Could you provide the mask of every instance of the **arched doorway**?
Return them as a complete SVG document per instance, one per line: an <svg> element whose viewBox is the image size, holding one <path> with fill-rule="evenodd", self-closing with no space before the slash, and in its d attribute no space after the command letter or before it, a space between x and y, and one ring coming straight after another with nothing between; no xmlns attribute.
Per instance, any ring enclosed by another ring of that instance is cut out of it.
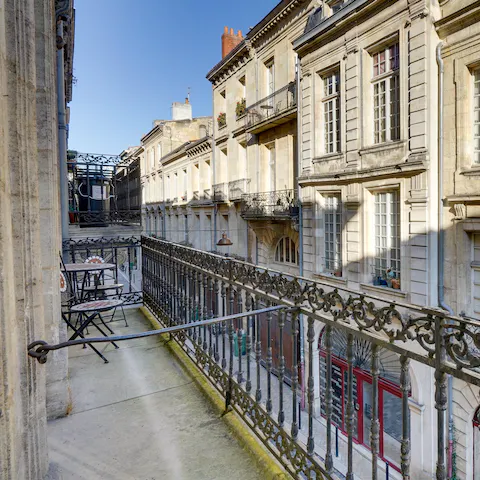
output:
<svg viewBox="0 0 480 480"><path fill-rule="evenodd" d="M382 459L389 462L394 468L399 469L400 464L402 429L402 395L400 387L400 378L401 368L399 356L390 350L379 349L379 368L378 415L380 423L380 435L379 454ZM371 369L372 345L369 341L354 337L353 364L353 392L355 408L353 437L355 442L370 448L370 433L372 414L372 384ZM348 379L348 367L346 359L347 341L346 333L337 329L332 329L332 395L333 399L332 412L332 423L342 432L346 435L346 419ZM323 330L319 339L320 365L320 383L321 413L324 418L326 414L324 401L326 388L325 361L325 336Z"/></svg>

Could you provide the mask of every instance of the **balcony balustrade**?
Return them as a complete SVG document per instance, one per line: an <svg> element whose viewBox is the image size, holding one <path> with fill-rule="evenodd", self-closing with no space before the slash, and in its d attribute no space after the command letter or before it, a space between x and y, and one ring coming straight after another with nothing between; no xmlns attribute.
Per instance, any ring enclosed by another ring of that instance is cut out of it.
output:
<svg viewBox="0 0 480 480"><path fill-rule="evenodd" d="M385 300L323 281L297 277L237 260L150 237L142 237L143 302L164 328L149 332L120 336L81 339L56 345L37 340L29 346L29 355L45 364L49 352L66 346L143 338L168 333L225 399L225 411L234 410L294 478L338 479L345 478L364 480L386 478L386 464L400 472L403 478L446 478L448 375L475 388L480 387L479 322L468 318L453 316L437 308L423 307ZM430 407L437 413L435 421L426 423L411 405L411 371L422 368L422 378L434 378L435 398ZM412 462L412 453L433 442L436 446L436 472L424 470L426 465ZM422 422L413 431L429 430L412 436L412 422Z"/></svg>
<svg viewBox="0 0 480 480"><path fill-rule="evenodd" d="M224 203L228 201L228 183L219 183L221 184L217 184L213 185L214 198L214 202L217 203Z"/></svg>
<svg viewBox="0 0 480 480"><path fill-rule="evenodd" d="M96 227L114 225L141 225L140 184L140 170L137 162L128 163L123 161L119 156L111 155L100 155L85 153L81 153L70 151L68 157L68 171L69 221L71 225L78 225L82 227Z"/></svg>
<svg viewBox="0 0 480 480"><path fill-rule="evenodd" d="M249 106L246 111L245 122L246 129L252 133L258 133L286 122L295 117L297 100L296 95L296 86L295 82L291 82L284 87L278 90L254 104Z"/></svg>
<svg viewBox="0 0 480 480"><path fill-rule="evenodd" d="M296 190L291 189L289 190L283 190L242 195L243 203L241 213L243 218L252 220L257 219L289 219L293 217L298 217L299 212L298 201L298 196Z"/></svg>
<svg viewBox="0 0 480 480"><path fill-rule="evenodd" d="M229 200L233 202L241 201L243 196L248 193L250 183L250 179L241 179L229 182L228 186Z"/></svg>

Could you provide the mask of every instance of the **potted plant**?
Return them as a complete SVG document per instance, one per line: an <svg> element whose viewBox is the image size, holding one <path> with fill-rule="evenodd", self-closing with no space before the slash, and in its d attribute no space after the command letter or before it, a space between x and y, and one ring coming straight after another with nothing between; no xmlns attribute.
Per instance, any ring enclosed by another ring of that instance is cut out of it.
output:
<svg viewBox="0 0 480 480"><path fill-rule="evenodd" d="M226 125L226 113L224 112L220 112L217 118L218 127L221 128L225 127Z"/></svg>
<svg viewBox="0 0 480 480"><path fill-rule="evenodd" d="M236 108L236 117L238 118L245 114L246 110L246 99L244 98L239 101L237 101Z"/></svg>

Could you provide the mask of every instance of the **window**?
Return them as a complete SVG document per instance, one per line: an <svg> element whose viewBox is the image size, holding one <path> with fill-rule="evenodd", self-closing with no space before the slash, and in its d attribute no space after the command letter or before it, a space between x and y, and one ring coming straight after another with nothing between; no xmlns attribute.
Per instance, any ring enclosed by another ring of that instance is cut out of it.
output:
<svg viewBox="0 0 480 480"><path fill-rule="evenodd" d="M400 388L400 361L397 354L385 349L379 349L379 363L380 369L378 395L378 418L380 425L379 454L382 459L387 461L398 470L401 460L402 416L402 396ZM371 371L371 358L372 342L358 338L354 338L353 353L353 398L355 407L354 414L353 436L355 441L369 448L372 414L372 405L373 393ZM340 330L334 328L331 334L332 348L332 375L331 379L332 407L332 422L341 432L346 433L346 417L348 394L348 366L346 360L347 335ZM320 363L320 398L324 401L327 386L326 379L326 364L325 337L324 330L319 339ZM326 416L325 402L321 401L321 416Z"/></svg>
<svg viewBox="0 0 480 480"><path fill-rule="evenodd" d="M274 93L275 89L275 68L274 61L272 60L268 62L267 62L265 66L266 66L266 95L268 96Z"/></svg>
<svg viewBox="0 0 480 480"><path fill-rule="evenodd" d="M399 288L400 270L400 204L398 191L390 191L388 192L379 192L375 193L375 253L374 276L374 283L395 288Z"/></svg>
<svg viewBox="0 0 480 480"><path fill-rule="evenodd" d="M473 440L473 478L476 479L480 478L480 406L475 413L473 421L473 427L474 431Z"/></svg>
<svg viewBox="0 0 480 480"><path fill-rule="evenodd" d="M340 10L342 7L344 3L344 0L329 0L327 3L328 6L330 10L330 13L333 14Z"/></svg>
<svg viewBox="0 0 480 480"><path fill-rule="evenodd" d="M474 71L474 130L473 134L474 138L474 162L478 164L480 163L480 69Z"/></svg>
<svg viewBox="0 0 480 480"><path fill-rule="evenodd" d="M325 198L325 267L326 271L332 273L336 276L342 276L342 258L341 254L342 242L342 223L341 200L341 195L330 195Z"/></svg>
<svg viewBox="0 0 480 480"><path fill-rule="evenodd" d="M399 77L399 44L397 43L379 51L373 55L373 77L372 81L373 85L374 109L374 141L376 144L400 139L400 100Z"/></svg>
<svg viewBox="0 0 480 480"><path fill-rule="evenodd" d="M154 152L154 148L152 148L149 150L150 164L150 169L153 170L154 170L155 166L155 159Z"/></svg>
<svg viewBox="0 0 480 480"><path fill-rule="evenodd" d="M340 152L340 83L339 72L337 71L323 77L324 89L323 96L324 128L325 153L329 153Z"/></svg>
<svg viewBox="0 0 480 480"><path fill-rule="evenodd" d="M157 146L157 157L159 164L162 157L162 145L160 142Z"/></svg>
<svg viewBox="0 0 480 480"><path fill-rule="evenodd" d="M275 262L281 263L285 263L297 265L299 264L298 252L294 241L288 237L283 237L278 243L276 247L275 254Z"/></svg>
<svg viewBox="0 0 480 480"><path fill-rule="evenodd" d="M241 90L242 98L245 99L246 97L246 78L244 74L239 80L240 85L241 83Z"/></svg>
<svg viewBox="0 0 480 480"><path fill-rule="evenodd" d="M480 234L473 234L473 251L472 274L472 314L475 319L480 319ZM479 467L480 470L480 464Z"/></svg>
<svg viewBox="0 0 480 480"><path fill-rule="evenodd" d="M267 183L266 187L267 191L272 191L272 192L276 190L276 154L275 143L267 145L267 156L268 160L267 173L268 177L267 178Z"/></svg>

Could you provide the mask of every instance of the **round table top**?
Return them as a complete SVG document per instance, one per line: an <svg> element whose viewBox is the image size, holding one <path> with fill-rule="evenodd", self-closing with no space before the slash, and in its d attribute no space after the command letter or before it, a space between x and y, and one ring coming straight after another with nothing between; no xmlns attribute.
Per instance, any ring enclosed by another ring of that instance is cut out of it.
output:
<svg viewBox="0 0 480 480"><path fill-rule="evenodd" d="M94 271L114 269L116 268L116 264L106 263L70 263L65 265L64 271L69 272L83 272Z"/></svg>

